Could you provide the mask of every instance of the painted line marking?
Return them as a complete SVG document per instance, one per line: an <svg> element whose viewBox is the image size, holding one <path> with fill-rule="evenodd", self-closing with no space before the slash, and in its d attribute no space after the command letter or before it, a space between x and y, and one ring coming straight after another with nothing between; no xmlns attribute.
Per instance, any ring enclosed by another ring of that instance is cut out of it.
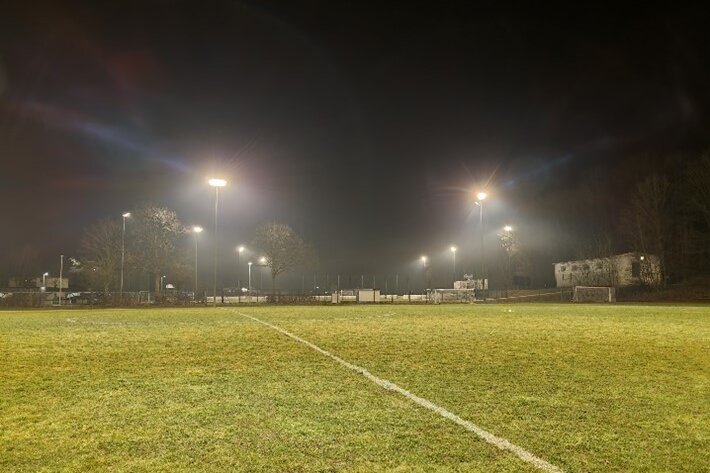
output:
<svg viewBox="0 0 710 473"><path fill-rule="evenodd" d="M524 461L548 473L563 473L562 469L538 457L504 438L495 435L458 416L444 408L416 395L385 379L377 377L364 368L350 363L339 357L292 333L278 326L249 315L239 312L235 312L239 315L266 326L314 350L353 371L358 373L384 389L398 393L417 404L438 414L465 428L490 444L502 450L508 451L514 454Z"/></svg>

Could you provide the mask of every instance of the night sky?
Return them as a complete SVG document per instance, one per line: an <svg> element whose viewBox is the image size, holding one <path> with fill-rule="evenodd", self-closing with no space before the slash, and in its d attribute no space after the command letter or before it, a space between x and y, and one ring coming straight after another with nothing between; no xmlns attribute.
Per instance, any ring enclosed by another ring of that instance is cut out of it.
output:
<svg viewBox="0 0 710 473"><path fill-rule="evenodd" d="M76 254L83 229L98 218L113 217L146 201L174 208L184 223L211 226L212 192L205 179L216 174L228 179L222 210L224 252L250 239L256 225L271 220L290 224L319 250L322 271L379 274L405 270L423 253L444 266L450 243L460 246L463 269L474 266L478 215L469 191L485 186L491 195L485 211L488 233L511 222L529 247L560 248L614 228L618 203L624 201L638 177L707 147L710 121L710 44L708 18L701 10L605 9L487 11L466 3L430 2L418 7L382 2L150 2L69 2L3 2L0 8L0 246L5 253L26 243L39 247L44 261L53 262L57 253Z"/></svg>

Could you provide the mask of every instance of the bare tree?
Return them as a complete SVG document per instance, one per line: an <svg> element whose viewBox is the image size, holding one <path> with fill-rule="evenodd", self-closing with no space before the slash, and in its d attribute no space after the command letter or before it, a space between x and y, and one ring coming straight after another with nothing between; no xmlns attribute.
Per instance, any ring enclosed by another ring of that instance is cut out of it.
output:
<svg viewBox="0 0 710 473"><path fill-rule="evenodd" d="M639 183L635 192L632 196L623 218L624 229L636 250L644 253L656 255L659 259L659 266L661 274L665 274L665 262L667 239L668 220L667 211L670 192L670 188L667 178L654 173Z"/></svg>
<svg viewBox="0 0 710 473"><path fill-rule="evenodd" d="M182 253L177 251L182 237L186 231L175 212L165 207L147 205L134 212L135 220L131 249L138 267L149 273L154 280L156 291L160 293L160 280L161 276L176 266Z"/></svg>
<svg viewBox="0 0 710 473"><path fill-rule="evenodd" d="M505 281L505 287L507 291L512 282L514 272L513 267L513 258L519 252L520 246L519 242L514 233L509 228L497 234L501 247L505 253L506 261L499 266L502 270L503 277Z"/></svg>
<svg viewBox="0 0 710 473"><path fill-rule="evenodd" d="M121 226L116 220L104 219L93 224L86 230L81 241L81 248L84 261L82 265L84 274L91 287L101 287L105 293L117 282L119 276L121 260Z"/></svg>
<svg viewBox="0 0 710 473"><path fill-rule="evenodd" d="M699 159L689 166L688 181L691 201L695 209L702 217L706 225L706 230L710 231L710 152L705 154Z"/></svg>
<svg viewBox="0 0 710 473"><path fill-rule="evenodd" d="M253 244L262 251L266 259L266 265L270 268L272 281L272 295L276 290L276 278L280 275L307 264L312 259L313 251L291 227L285 224L269 223L258 227L255 233Z"/></svg>

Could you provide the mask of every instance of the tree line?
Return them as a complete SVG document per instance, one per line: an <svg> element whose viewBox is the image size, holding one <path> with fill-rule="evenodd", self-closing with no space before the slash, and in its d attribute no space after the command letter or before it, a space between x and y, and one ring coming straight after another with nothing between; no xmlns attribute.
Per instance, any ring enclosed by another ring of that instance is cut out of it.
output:
<svg viewBox="0 0 710 473"><path fill-rule="evenodd" d="M161 277L166 274L176 289L184 290L195 289L195 251L190 238L191 229L182 223L175 211L163 206L146 204L130 212L130 224L124 228L121 219L105 218L96 221L84 230L79 243L79 250L76 256L66 258L67 266L64 273L72 279L72 286L100 292L114 292L119 290L123 264L127 290L138 288L161 292ZM272 291L276 292L278 276L315 262L315 252L290 226L280 223L266 223L256 229L251 246L263 255L266 261L260 264L270 269ZM31 285L30 281L39 274L39 257L33 248L28 245L19 249L9 260L9 271L14 272L13 276Z"/></svg>
<svg viewBox="0 0 710 473"><path fill-rule="evenodd" d="M592 231L570 232L571 238L553 240L544 246L530 247L523 233L503 233L498 236L500 244L495 254L488 254L488 275L496 287L521 286L539 287L554 283L551 262L604 257L630 250L659 256L664 281L679 282L710 274L710 152L690 158L674 158L653 170L639 169L639 176L630 176L627 193L619 193L604 187L602 182L597 192L602 197L598 201L612 203L598 206L593 202L578 202L581 212L589 213ZM169 274L171 283L182 289L194 289L194 253L188 228L184 226L174 211L162 206L144 205L133 211L125 236L125 273L131 282L129 288L159 289L161 275ZM69 267L66 272L72 279L72 286L107 292L119 289L122 229L120 218L98 220L82 233L78 255L67 259ZM278 276L299 269L313 269L316 260L315 251L286 224L270 223L256 229L251 246L263 254L271 274L272 291L276 291ZM37 249L28 244L6 253L4 274L24 280L38 277L43 271ZM550 219L546 219L550 234L555 234L557 228Z"/></svg>
<svg viewBox="0 0 710 473"><path fill-rule="evenodd" d="M660 263L661 280L664 284L687 281L710 274L710 151L694 157L670 158L658 168L650 171L640 168L639 175L632 176L627 193L614 192L600 183L599 193L612 192L613 200L606 197L598 199L598 206L594 202L578 203L580 213L594 222L594 231L569 232L574 236L569 246L560 241L545 248L531 248L526 244L525 237L514 234L499 233L499 254L491 270L500 280L511 281L515 274L529 274L534 281L532 286L541 286L543 282L552 282L551 263L570 260L605 258L615 254L631 251L658 256ZM610 168L609 174L617 171Z"/></svg>

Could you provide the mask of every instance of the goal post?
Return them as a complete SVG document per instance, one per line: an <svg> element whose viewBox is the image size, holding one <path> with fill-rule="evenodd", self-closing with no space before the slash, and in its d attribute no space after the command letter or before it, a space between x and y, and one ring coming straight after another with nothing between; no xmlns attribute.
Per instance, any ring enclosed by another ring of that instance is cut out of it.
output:
<svg viewBox="0 0 710 473"><path fill-rule="evenodd" d="M614 287L602 287L580 286L574 286L573 302L594 302L611 303L616 302L616 292Z"/></svg>

